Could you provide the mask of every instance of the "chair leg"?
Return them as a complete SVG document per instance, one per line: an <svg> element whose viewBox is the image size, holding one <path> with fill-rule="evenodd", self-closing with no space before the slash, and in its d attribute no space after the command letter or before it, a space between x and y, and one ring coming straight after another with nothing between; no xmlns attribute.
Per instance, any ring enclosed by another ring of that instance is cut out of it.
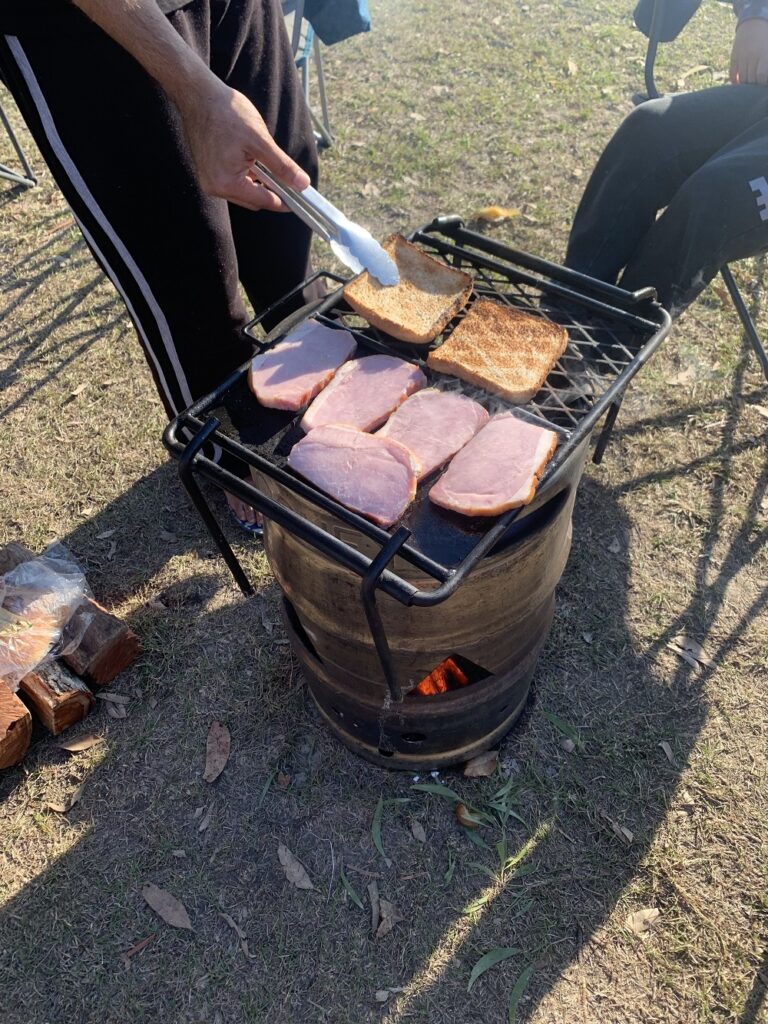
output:
<svg viewBox="0 0 768 1024"><path fill-rule="evenodd" d="M313 51L321 109L322 119L322 134L324 142L328 146L332 145L333 140L331 132L326 90L322 55L319 40L315 34L313 41Z"/></svg>
<svg viewBox="0 0 768 1024"><path fill-rule="evenodd" d="M744 330L754 350L767 381L768 379L768 357L762 344L753 320L729 267L726 265L721 268L721 274L736 309Z"/></svg>
<svg viewBox="0 0 768 1024"><path fill-rule="evenodd" d="M9 137L15 151L24 169L24 174L15 171L3 164L0 164L0 177L26 187L33 187L38 182L36 178L1 103L0 104L0 119Z"/></svg>

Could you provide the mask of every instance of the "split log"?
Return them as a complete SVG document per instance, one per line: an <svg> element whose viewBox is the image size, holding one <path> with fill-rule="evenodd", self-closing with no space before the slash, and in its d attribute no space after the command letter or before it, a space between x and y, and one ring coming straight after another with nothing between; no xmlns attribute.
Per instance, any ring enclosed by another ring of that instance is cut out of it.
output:
<svg viewBox="0 0 768 1024"><path fill-rule="evenodd" d="M19 688L32 710L47 730L54 735L58 735L65 729L79 721L88 713L95 703L95 698L85 683L58 661L51 661L40 666L21 680Z"/></svg>
<svg viewBox="0 0 768 1024"><path fill-rule="evenodd" d="M29 710L10 688L0 680L0 770L16 764L22 760L30 744L32 733L32 719Z"/></svg>
<svg viewBox="0 0 768 1024"><path fill-rule="evenodd" d="M64 630L63 645L65 650L74 638L82 635L75 649L63 656L64 661L72 671L92 685L105 686L133 662L142 650L138 637L127 625L93 600L88 600L78 608Z"/></svg>
<svg viewBox="0 0 768 1024"><path fill-rule="evenodd" d="M23 545L13 542L0 547L0 577L14 569L19 565L25 562L34 560L37 556Z"/></svg>

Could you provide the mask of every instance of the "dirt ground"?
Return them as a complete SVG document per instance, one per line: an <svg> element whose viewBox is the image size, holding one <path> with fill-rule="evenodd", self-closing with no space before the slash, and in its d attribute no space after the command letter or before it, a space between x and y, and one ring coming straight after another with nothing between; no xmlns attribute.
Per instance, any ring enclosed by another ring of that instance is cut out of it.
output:
<svg viewBox="0 0 768 1024"><path fill-rule="evenodd" d="M104 700L74 734L97 733L101 743L71 755L41 733L23 765L0 775L0 1019L5 1024L84 1022L412 1024L559 1024L756 1023L768 1019L768 891L766 887L768 508L768 389L720 284L714 284L685 316L629 393L603 465L588 466L575 507L573 549L559 591L555 623L537 669L532 704L501 746L498 771L485 780L445 771L438 780L482 810L502 802L511 816L477 831L487 847L472 844L454 820L451 801L413 788L413 777L364 764L331 738L314 711L277 616L277 591L258 543L229 534L260 593L243 600L182 490L160 443L164 417L123 307L90 256L61 197L29 145L41 184L29 192L0 184L0 363L3 472L0 476L0 540L20 540L37 550L59 538L81 559L96 597L128 620L144 642L143 658L113 686L130 699L123 720L109 716ZM321 159L326 194L379 235L494 203L518 210L493 236L539 255L562 260L568 226L590 168L642 84L643 41L620 2L498 5L484 0L372 0L373 31L326 51L326 67L335 145ZM695 88L723 81L733 20L727 5L708 3L681 40L662 48L659 78L665 88ZM202 780L207 731L215 719L227 724L233 741L229 762L214 784ZM184 903L192 930L164 924L141 897L150 882ZM402 917L386 936L372 937L368 887L372 881ZM761 268L750 261L736 268L763 330ZM290 885L277 857L282 843L303 863L314 889ZM682 660L668 644L682 633L704 645L704 662ZM475 964L495 949L513 950L467 990ZM83 785L81 798L66 815L49 808ZM648 933L635 934L638 911L659 911ZM0 137L0 161L13 162L11 148Z"/></svg>

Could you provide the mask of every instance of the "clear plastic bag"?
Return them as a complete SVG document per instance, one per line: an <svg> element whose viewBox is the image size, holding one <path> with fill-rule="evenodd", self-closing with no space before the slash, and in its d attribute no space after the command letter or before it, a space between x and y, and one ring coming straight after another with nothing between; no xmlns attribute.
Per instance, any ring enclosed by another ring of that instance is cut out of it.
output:
<svg viewBox="0 0 768 1024"><path fill-rule="evenodd" d="M61 646L63 630L78 607L91 595L83 572L63 545L55 544L31 561L22 563L0 578L0 678L15 690L22 678L48 657L67 652ZM67 647L75 646L81 637L68 633ZM84 620L80 635L87 624L87 616Z"/></svg>

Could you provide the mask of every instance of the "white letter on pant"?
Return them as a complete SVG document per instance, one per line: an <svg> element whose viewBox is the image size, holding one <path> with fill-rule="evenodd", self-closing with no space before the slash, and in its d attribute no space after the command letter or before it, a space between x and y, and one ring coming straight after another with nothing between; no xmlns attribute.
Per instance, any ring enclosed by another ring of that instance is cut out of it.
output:
<svg viewBox="0 0 768 1024"><path fill-rule="evenodd" d="M763 221L768 220L768 182L764 176L749 181L750 188L757 194L757 204L760 211L760 216Z"/></svg>

